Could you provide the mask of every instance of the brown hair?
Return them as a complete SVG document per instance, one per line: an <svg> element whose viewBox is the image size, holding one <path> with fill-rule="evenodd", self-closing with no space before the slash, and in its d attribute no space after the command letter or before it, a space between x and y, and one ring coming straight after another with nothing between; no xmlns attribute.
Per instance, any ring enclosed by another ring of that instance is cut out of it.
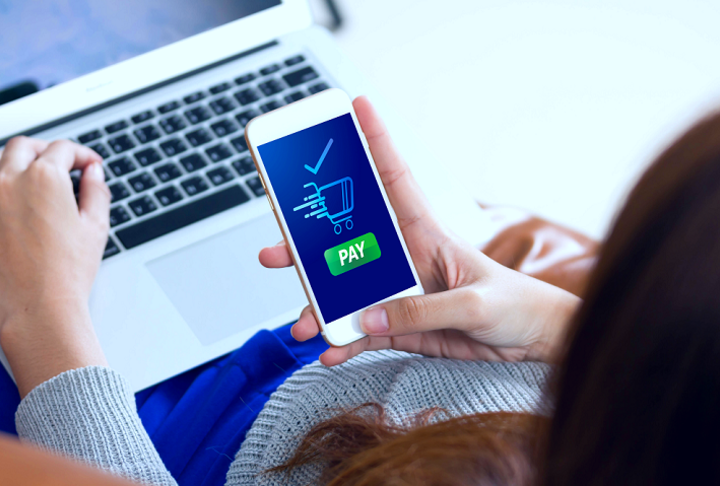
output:
<svg viewBox="0 0 720 486"><path fill-rule="evenodd" d="M555 411L542 464L544 484L556 486L604 484L687 484L720 481L720 311L720 115L715 115L697 124L661 155L633 189L607 240L570 334L564 362L557 377Z"/></svg>
<svg viewBox="0 0 720 486"><path fill-rule="evenodd" d="M444 410L434 409L423 411L404 424L396 425L391 423L380 405L368 403L354 409L342 412L314 426L304 438L292 458L285 464L272 469L267 472L288 472L301 465L316 462L324 464L324 472L319 484L331 486L376 486L380 485L447 486L524 486L532 484L535 474L531 459L533 445L529 431L538 419L530 415L511 413L492 413L455 417L450 417Z"/></svg>
<svg viewBox="0 0 720 486"><path fill-rule="evenodd" d="M504 413L480 414L434 423L432 410L403 426L390 426L380 406L370 406L348 411L315 426L304 439L291 461L273 471L286 471L308 462L327 461L322 484L362 486L371 485L522 485L567 486L604 484L623 485L670 485L720 481L720 232L720 114L700 122L657 159L633 190L606 241L585 298L568 335L565 356L551 393L555 410L550 424L538 417Z"/></svg>

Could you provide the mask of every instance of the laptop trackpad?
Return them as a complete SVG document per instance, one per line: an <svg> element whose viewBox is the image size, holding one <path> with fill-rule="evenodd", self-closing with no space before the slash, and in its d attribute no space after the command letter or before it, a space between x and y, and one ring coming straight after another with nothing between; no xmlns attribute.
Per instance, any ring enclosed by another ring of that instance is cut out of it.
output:
<svg viewBox="0 0 720 486"><path fill-rule="evenodd" d="M243 330L262 323L283 313L306 304L307 300L294 268L280 269L266 269L259 264L257 256L262 247L273 244L283 239L273 215L269 214L149 262L146 266L202 344L209 345Z"/></svg>

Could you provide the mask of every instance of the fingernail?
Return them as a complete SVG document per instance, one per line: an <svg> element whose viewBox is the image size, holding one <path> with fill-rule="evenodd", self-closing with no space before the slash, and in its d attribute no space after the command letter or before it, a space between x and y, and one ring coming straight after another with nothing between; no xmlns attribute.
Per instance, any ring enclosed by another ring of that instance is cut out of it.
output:
<svg viewBox="0 0 720 486"><path fill-rule="evenodd" d="M364 333L369 334L380 334L386 332L389 328L388 314L384 308L380 307L378 308L374 308L364 311L360 316L360 325Z"/></svg>
<svg viewBox="0 0 720 486"><path fill-rule="evenodd" d="M97 162L93 162L88 168L90 176L94 178L99 180L103 180L104 176L101 164Z"/></svg>

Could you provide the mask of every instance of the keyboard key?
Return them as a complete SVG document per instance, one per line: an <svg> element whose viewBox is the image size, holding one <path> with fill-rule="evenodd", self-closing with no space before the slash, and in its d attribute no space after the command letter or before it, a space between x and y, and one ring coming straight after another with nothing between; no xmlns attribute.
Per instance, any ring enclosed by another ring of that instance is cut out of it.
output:
<svg viewBox="0 0 720 486"><path fill-rule="evenodd" d="M299 70L283 75L283 78L290 87L294 87L312 80L319 77L318 73L311 67L308 66Z"/></svg>
<svg viewBox="0 0 720 486"><path fill-rule="evenodd" d="M78 136L78 141L83 144L90 142L102 137L102 133L98 130L94 130L92 131Z"/></svg>
<svg viewBox="0 0 720 486"><path fill-rule="evenodd" d="M113 238L108 238L108 240L104 252L103 256L103 260L119 253L120 251L119 247L117 245L112 239Z"/></svg>
<svg viewBox="0 0 720 486"><path fill-rule="evenodd" d="M186 118L193 124L197 124L202 122L208 119L212 116L205 106L199 106L185 112Z"/></svg>
<svg viewBox="0 0 720 486"><path fill-rule="evenodd" d="M195 153L180 159L180 162L184 168L188 172L193 172L207 166L207 163L200 154Z"/></svg>
<svg viewBox="0 0 720 486"><path fill-rule="evenodd" d="M177 101L172 101L158 107L158 111L162 114L165 114L170 112L180 107L180 103Z"/></svg>
<svg viewBox="0 0 720 486"><path fill-rule="evenodd" d="M167 134L171 134L184 129L187 125L181 117L177 115L173 115L160 121L160 125Z"/></svg>
<svg viewBox="0 0 720 486"><path fill-rule="evenodd" d="M263 112L264 113L271 111L280 107L283 106L283 103L277 100L273 100L260 106L260 108Z"/></svg>
<svg viewBox="0 0 720 486"><path fill-rule="evenodd" d="M90 148L100 155L103 159L108 159L111 155L107 148L103 144L99 143L92 145L88 147Z"/></svg>
<svg viewBox="0 0 720 486"><path fill-rule="evenodd" d="M252 81L256 79L256 75L253 73L249 73L247 74L242 76L235 79L235 83L238 85L242 85Z"/></svg>
<svg viewBox="0 0 720 486"><path fill-rule="evenodd" d="M135 147L135 145L128 135L122 135L108 140L108 143L112 149L116 153L120 153L131 149Z"/></svg>
<svg viewBox="0 0 720 486"><path fill-rule="evenodd" d="M241 176L249 174L256 171L255 165L251 157L244 157L233 162L232 165L233 167Z"/></svg>
<svg viewBox="0 0 720 486"><path fill-rule="evenodd" d="M149 125L142 128L138 129L133 132L138 140L143 144L150 142L157 139L161 137L160 133L154 125Z"/></svg>
<svg viewBox="0 0 720 486"><path fill-rule="evenodd" d="M109 134L111 134L121 130L127 127L128 123L124 120L120 120L120 121L110 124L105 127L105 131Z"/></svg>
<svg viewBox="0 0 720 486"><path fill-rule="evenodd" d="M144 196L140 198L129 202L128 205L135 214L139 217L154 211L158 208L149 196Z"/></svg>
<svg viewBox="0 0 720 486"><path fill-rule="evenodd" d="M222 137L228 134L236 132L240 128L230 120L224 119L211 125L212 129L218 137Z"/></svg>
<svg viewBox="0 0 720 486"><path fill-rule="evenodd" d="M171 204L175 203L183 199L182 193L174 186L170 186L155 193L156 197L163 206L167 206Z"/></svg>
<svg viewBox="0 0 720 486"><path fill-rule="evenodd" d="M148 120L154 117L154 113L149 110L145 111L131 117L131 119L133 123L138 124Z"/></svg>
<svg viewBox="0 0 720 486"><path fill-rule="evenodd" d="M103 169L105 177L105 181L107 181L112 178L112 176L107 167L103 167Z"/></svg>
<svg viewBox="0 0 720 486"><path fill-rule="evenodd" d="M110 209L110 226L113 227L123 223L129 221L131 218L128 212L122 206L118 206Z"/></svg>
<svg viewBox="0 0 720 486"><path fill-rule="evenodd" d="M246 181L248 185L256 196L260 197L265 195L265 191L261 181L260 181L259 177L253 177Z"/></svg>
<svg viewBox="0 0 720 486"><path fill-rule="evenodd" d="M328 89L330 88L329 85L324 82L320 82L320 83L314 85L308 88L308 90L311 94L315 94Z"/></svg>
<svg viewBox="0 0 720 486"><path fill-rule="evenodd" d="M199 177L193 177L180 182L185 191L191 196L205 191L210 188L205 181L205 180Z"/></svg>
<svg viewBox="0 0 720 486"><path fill-rule="evenodd" d="M126 157L122 157L112 162L109 163L108 166L112 172L116 177L120 177L136 170L136 166Z"/></svg>
<svg viewBox="0 0 720 486"><path fill-rule="evenodd" d="M280 92L284 90L285 86L277 79L271 79L267 81L258 85L261 91L267 96L271 96Z"/></svg>
<svg viewBox="0 0 720 486"><path fill-rule="evenodd" d="M285 61L285 65L289 67L300 63L304 61L305 57L302 55L297 55L295 56L290 58L286 60Z"/></svg>
<svg viewBox="0 0 720 486"><path fill-rule="evenodd" d="M118 182L109 186L111 193L111 203L113 203L129 197L130 193L129 191L122 182Z"/></svg>
<svg viewBox="0 0 720 486"><path fill-rule="evenodd" d="M187 139L192 145L196 147L206 143L212 140L212 136L208 131L203 128L201 128L195 131L186 133L185 135Z"/></svg>
<svg viewBox="0 0 720 486"><path fill-rule="evenodd" d="M305 96L302 92L298 91L285 96L285 102L290 103L303 99Z"/></svg>
<svg viewBox="0 0 720 486"><path fill-rule="evenodd" d="M236 115L236 119L241 126L245 127L251 120L260 115L255 109L251 109L240 113Z"/></svg>
<svg viewBox="0 0 720 486"><path fill-rule="evenodd" d="M219 115L235 110L236 106L232 100L226 97L221 97L209 103L213 111L218 115Z"/></svg>
<svg viewBox="0 0 720 486"><path fill-rule="evenodd" d="M222 166L207 172L208 177L215 186L220 185L231 180L236 176L226 167Z"/></svg>
<svg viewBox="0 0 720 486"><path fill-rule="evenodd" d="M225 144L221 143L205 150L208 157L214 162L218 162L232 156L232 152L230 148Z"/></svg>
<svg viewBox="0 0 720 486"><path fill-rule="evenodd" d="M177 138L173 138L161 143L160 146L163 151L169 157L179 154L187 150L187 147L183 141Z"/></svg>
<svg viewBox="0 0 720 486"><path fill-rule="evenodd" d="M212 95L217 94L227 90L230 89L231 85L229 83L225 82L220 84L219 84L210 88L209 90Z"/></svg>
<svg viewBox="0 0 720 486"><path fill-rule="evenodd" d="M239 185L231 185L225 189L154 217L119 230L116 234L126 249L130 249L189 225L247 202L249 198Z"/></svg>
<svg viewBox="0 0 720 486"><path fill-rule="evenodd" d="M147 173L142 173L127 180L135 192L139 193L151 188L157 185L156 181Z"/></svg>
<svg viewBox="0 0 720 486"><path fill-rule="evenodd" d="M165 182L175 179L181 176L181 173L179 169L175 164L171 163L167 163L154 169L156 175L160 181Z"/></svg>
<svg viewBox="0 0 720 486"><path fill-rule="evenodd" d="M253 88L249 88L238 92L234 95L237 100L241 105L245 106L258 101L261 97L257 90Z"/></svg>
<svg viewBox="0 0 720 486"><path fill-rule="evenodd" d="M241 153L248 150L247 142L243 136L230 140L233 146L238 153Z"/></svg>
<svg viewBox="0 0 720 486"><path fill-rule="evenodd" d="M147 148L147 149L137 152L134 155L136 159L141 166L147 166L155 163L161 160L162 156L158 153L156 149L152 148Z"/></svg>
<svg viewBox="0 0 720 486"><path fill-rule="evenodd" d="M184 97L183 100L186 104L191 104L201 100L205 98L207 96L201 91L200 91Z"/></svg>
<svg viewBox="0 0 720 486"><path fill-rule="evenodd" d="M280 66L277 64L273 64L271 65L266 67L260 70L261 75L268 75L276 72L280 70Z"/></svg>

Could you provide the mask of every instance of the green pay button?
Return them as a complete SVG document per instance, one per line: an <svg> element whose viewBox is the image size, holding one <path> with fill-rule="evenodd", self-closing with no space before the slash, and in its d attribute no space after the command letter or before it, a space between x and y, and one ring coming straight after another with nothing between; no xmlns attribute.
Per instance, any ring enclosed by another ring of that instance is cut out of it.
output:
<svg viewBox="0 0 720 486"><path fill-rule="evenodd" d="M380 258L381 252L376 239L373 233L368 233L329 249L325 251L324 255L330 271L334 277L353 269Z"/></svg>

